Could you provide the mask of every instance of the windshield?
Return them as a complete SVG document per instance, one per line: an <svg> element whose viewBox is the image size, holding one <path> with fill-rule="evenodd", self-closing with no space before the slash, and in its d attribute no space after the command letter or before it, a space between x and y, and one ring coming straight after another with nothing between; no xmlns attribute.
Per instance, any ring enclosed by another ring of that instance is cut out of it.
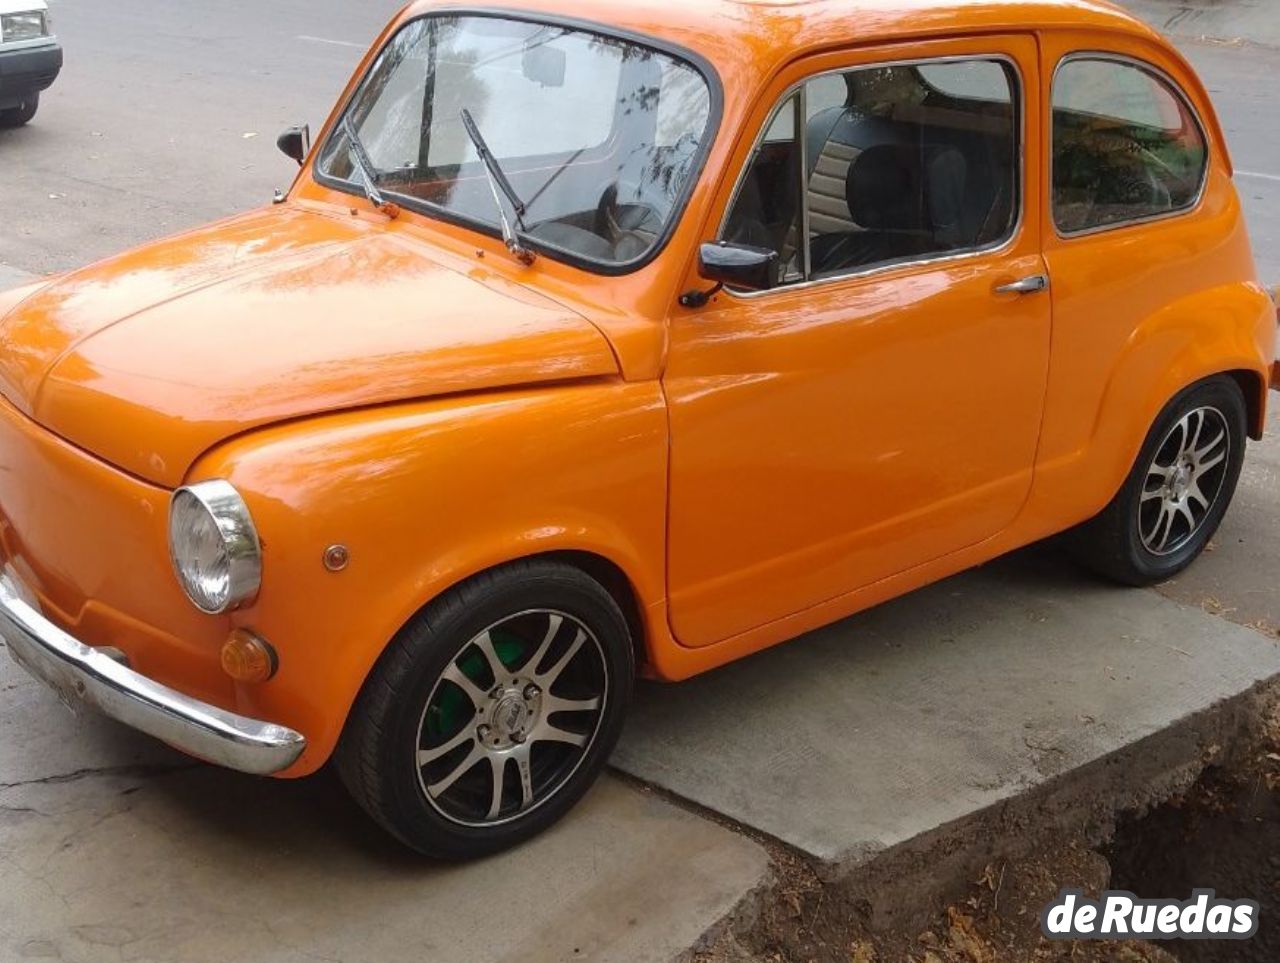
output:
<svg viewBox="0 0 1280 963"><path fill-rule="evenodd" d="M382 50L346 110L346 123L338 123L316 162L320 178L357 193L367 193L366 172L376 192L403 205L497 231L514 224L522 244L568 260L612 270L645 260L664 239L690 190L708 132L712 98L705 78L689 64L638 43L568 27L491 16L450 15L423 17L403 27ZM487 166L478 148L476 133L490 156Z"/></svg>

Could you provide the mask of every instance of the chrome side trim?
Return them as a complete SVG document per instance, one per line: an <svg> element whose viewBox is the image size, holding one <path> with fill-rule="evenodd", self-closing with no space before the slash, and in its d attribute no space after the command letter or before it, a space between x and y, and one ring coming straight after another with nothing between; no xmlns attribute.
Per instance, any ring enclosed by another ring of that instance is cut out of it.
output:
<svg viewBox="0 0 1280 963"><path fill-rule="evenodd" d="M986 246L955 252L943 252L935 256L886 261L863 269L820 278L811 278L809 268L809 241L806 235L800 239L804 246L805 280L781 285L765 291L737 291L726 287L723 293L735 299L749 300L877 275L906 268L962 261L1008 250L1015 246L1023 230L1026 214L1026 153L1027 103L1025 78L1016 59L1008 54L995 52L977 52L933 57L878 61L854 64L809 75L785 90L765 120L741 169L716 231L716 239L722 238L754 158L764 142L765 136L788 99L811 82L827 76L840 75L863 69L979 61L1002 63L1010 67L1017 83L1015 102L1018 112L1017 182L1016 186L1017 216L1005 237ZM807 168L801 167L801 205L807 215L806 190ZM802 146L805 142L804 129L808 119L802 113L797 123L796 134Z"/></svg>
<svg viewBox="0 0 1280 963"><path fill-rule="evenodd" d="M799 85L796 105L795 134L799 147L799 182L800 230L799 242L801 254L802 276L805 281L812 280L811 229L811 214L809 202L809 183L810 179L808 149L808 100L809 82Z"/></svg>
<svg viewBox="0 0 1280 963"><path fill-rule="evenodd" d="M121 664L108 651L88 647L47 620L26 598L34 598L11 574L0 576L0 632L14 660L34 677L52 687L68 705L84 704L192 755L225 767L257 775L275 773L295 763L306 746L306 738L291 728L238 715L184 695Z"/></svg>
<svg viewBox="0 0 1280 963"><path fill-rule="evenodd" d="M1206 195L1210 169L1214 160L1213 147L1202 119L1194 104L1177 81L1163 69L1149 62L1123 54L1100 50L1072 51L1063 56L1055 66L1049 90L1049 123L1045 134L1048 150L1049 167L1047 189L1049 219L1058 238L1068 240L1189 215L1197 211ZM1059 74L1066 65L1079 60L1109 61L1132 67L1146 73L1166 86L1175 97L1183 103L1198 131L1205 148L1205 160L1197 193L1189 205L1170 211L1114 222L1074 231L1064 231L1058 226L1053 197L1054 171L1053 106Z"/></svg>

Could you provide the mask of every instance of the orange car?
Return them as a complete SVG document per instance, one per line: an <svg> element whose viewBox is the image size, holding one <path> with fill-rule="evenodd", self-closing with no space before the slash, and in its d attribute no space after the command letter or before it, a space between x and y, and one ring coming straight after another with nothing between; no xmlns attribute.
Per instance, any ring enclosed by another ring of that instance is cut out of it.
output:
<svg viewBox="0 0 1280 963"><path fill-rule="evenodd" d="M1276 309L1256 277L1226 145L1203 85L1167 42L1115 8L1088 0L697 0L655 8L632 0L502 2L502 9L416 3L395 18L351 82L312 151L301 128L280 139L303 170L277 204L0 297L0 507L3 515L0 632L18 661L60 691L199 757L247 772L305 776L331 758L359 803L408 846L452 858L487 853L526 838L568 811L600 771L618 735L636 672L673 681L719 665L1068 528L1080 555L1111 578L1142 585L1174 575L1202 551L1232 499L1248 437L1261 437L1276 345Z"/></svg>

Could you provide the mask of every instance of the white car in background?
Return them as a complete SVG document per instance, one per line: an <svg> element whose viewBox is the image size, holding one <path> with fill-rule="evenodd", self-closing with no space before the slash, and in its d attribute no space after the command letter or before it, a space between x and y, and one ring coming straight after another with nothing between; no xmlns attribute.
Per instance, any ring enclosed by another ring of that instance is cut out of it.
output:
<svg viewBox="0 0 1280 963"><path fill-rule="evenodd" d="M0 128L20 127L30 121L35 115L39 105L40 93L52 84L60 72L63 61L62 50L53 32L46 0L0 0Z"/></svg>

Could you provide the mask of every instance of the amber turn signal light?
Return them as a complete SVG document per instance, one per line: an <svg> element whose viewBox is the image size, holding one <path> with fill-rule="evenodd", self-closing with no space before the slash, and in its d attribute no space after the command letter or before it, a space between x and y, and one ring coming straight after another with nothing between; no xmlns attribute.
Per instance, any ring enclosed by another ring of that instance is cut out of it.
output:
<svg viewBox="0 0 1280 963"><path fill-rule="evenodd" d="M240 682L257 683L269 680L275 673L278 666L278 659L272 646L259 636L245 629L235 629L221 649L221 664L224 671L232 678Z"/></svg>

